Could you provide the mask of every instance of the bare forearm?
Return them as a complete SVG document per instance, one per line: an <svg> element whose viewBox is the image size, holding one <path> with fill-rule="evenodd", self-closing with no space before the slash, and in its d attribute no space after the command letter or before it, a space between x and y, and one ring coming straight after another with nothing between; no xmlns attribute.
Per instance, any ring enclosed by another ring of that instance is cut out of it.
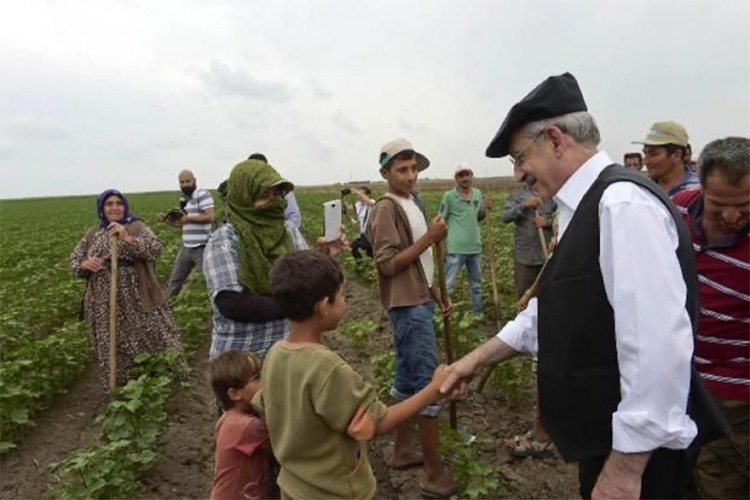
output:
<svg viewBox="0 0 750 500"><path fill-rule="evenodd" d="M515 350L502 340L495 336L488 340L473 351L472 354L476 353L477 358L482 365L487 366L500 363L518 355L518 351Z"/></svg>
<svg viewBox="0 0 750 500"><path fill-rule="evenodd" d="M439 397L439 393L438 388L433 386L433 384L429 384L413 396L403 401L389 407L387 413L377 425L376 430L376 435L387 433L418 413L425 407L435 402Z"/></svg>
<svg viewBox="0 0 750 500"><path fill-rule="evenodd" d="M641 482L643 473L653 452L623 453L613 449L597 479L591 497L597 500L604 499L639 498L641 493Z"/></svg>

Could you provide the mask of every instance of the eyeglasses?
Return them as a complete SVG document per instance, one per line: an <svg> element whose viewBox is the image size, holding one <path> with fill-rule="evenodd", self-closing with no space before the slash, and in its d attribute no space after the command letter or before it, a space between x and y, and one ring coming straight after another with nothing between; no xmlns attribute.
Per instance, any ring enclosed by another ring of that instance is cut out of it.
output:
<svg viewBox="0 0 750 500"><path fill-rule="evenodd" d="M529 143L519 152L514 155L508 155L511 162L516 168L520 168L524 162L524 157L526 153L529 149L536 141L544 136L544 130L534 136L533 140Z"/></svg>

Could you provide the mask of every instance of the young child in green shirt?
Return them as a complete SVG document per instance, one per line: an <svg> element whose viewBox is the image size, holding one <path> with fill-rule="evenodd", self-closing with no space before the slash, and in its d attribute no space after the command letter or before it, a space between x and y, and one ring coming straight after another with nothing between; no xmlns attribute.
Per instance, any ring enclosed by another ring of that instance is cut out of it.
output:
<svg viewBox="0 0 750 500"><path fill-rule="evenodd" d="M317 251L300 251L287 254L276 261L270 275L271 291L283 314L291 322L288 339L275 343L265 358L261 378L261 390L254 398L253 405L266 422L274 453L281 466L278 482L282 498L374 498L376 482L367 457L367 442L376 436L390 431L438 399L441 382L448 376L443 364L436 369L430 384L410 398L389 407L378 400L376 390L337 354L322 344L323 332L335 329L343 317L346 309L343 272L338 263L329 256Z"/></svg>

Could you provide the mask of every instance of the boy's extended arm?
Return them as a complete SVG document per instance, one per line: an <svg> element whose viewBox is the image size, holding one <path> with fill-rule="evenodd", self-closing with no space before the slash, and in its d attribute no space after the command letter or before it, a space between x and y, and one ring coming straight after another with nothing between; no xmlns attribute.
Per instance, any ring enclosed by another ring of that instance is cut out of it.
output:
<svg viewBox="0 0 750 500"><path fill-rule="evenodd" d="M432 380L428 385L414 395L405 400L393 405L389 407L385 415L377 424L375 431L375 435L380 435L391 431L410 418L417 414L425 407L432 404L441 397L440 390L440 386L447 377L447 370L445 365L440 365L436 370Z"/></svg>

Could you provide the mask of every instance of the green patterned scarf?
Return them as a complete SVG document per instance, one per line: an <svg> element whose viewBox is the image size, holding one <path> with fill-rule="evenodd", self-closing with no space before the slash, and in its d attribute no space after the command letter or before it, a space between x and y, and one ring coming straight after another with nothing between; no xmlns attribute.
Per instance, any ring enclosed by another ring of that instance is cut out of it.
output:
<svg viewBox="0 0 750 500"><path fill-rule="evenodd" d="M230 175L227 186L226 209L227 217L239 238L238 250L240 262L239 281L254 294L265 295L270 294L269 281L269 272L275 260L282 255L292 250L292 242L285 228L284 221L285 200L281 198L269 202L261 208L255 208L254 204L266 190L283 179L274 168L264 162L256 160L248 160L236 165Z"/></svg>

